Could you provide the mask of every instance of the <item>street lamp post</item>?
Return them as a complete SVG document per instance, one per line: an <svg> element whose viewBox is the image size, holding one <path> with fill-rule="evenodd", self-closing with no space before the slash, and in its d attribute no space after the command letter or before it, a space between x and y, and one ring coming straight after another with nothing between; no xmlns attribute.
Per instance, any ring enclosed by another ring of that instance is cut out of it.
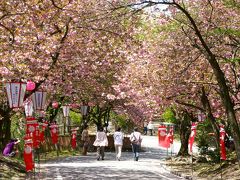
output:
<svg viewBox="0 0 240 180"><path fill-rule="evenodd" d="M70 110L70 106L68 105L66 105L62 107L63 109L63 116L66 118L64 122L64 134L65 136L66 126L66 121L68 124L69 118L68 120ZM70 133L68 131L68 127L67 129L67 133Z"/></svg>
<svg viewBox="0 0 240 180"><path fill-rule="evenodd" d="M86 117L88 113L89 106L87 105L82 105L81 108L81 113L83 117L83 124L86 125Z"/></svg>
<svg viewBox="0 0 240 180"><path fill-rule="evenodd" d="M33 104L31 100L27 99L24 103L24 108L26 117L32 117L33 115Z"/></svg>

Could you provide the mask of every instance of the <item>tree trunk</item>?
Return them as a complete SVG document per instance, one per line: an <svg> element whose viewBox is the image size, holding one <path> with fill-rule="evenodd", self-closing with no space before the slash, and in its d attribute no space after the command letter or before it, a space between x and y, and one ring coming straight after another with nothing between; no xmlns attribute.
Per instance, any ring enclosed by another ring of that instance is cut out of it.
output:
<svg viewBox="0 0 240 180"><path fill-rule="evenodd" d="M3 120L4 119L0 120L0 149L2 153L3 143Z"/></svg>
<svg viewBox="0 0 240 180"><path fill-rule="evenodd" d="M10 141L11 137L11 128L10 111L5 111L3 115L2 124L2 147L6 147L4 146Z"/></svg>
<svg viewBox="0 0 240 180"><path fill-rule="evenodd" d="M214 130L214 134L216 141L216 148L219 149L219 139L220 135L219 132L219 128L214 117L212 113L210 104L204 88L205 87L202 87L202 91L201 100L203 106L206 112L208 119L209 119L212 126L213 132Z"/></svg>
<svg viewBox="0 0 240 180"><path fill-rule="evenodd" d="M191 119L189 115L186 111L184 111L182 117L180 117L180 121L179 130L181 145L180 149L178 153L178 156L186 156L190 155L188 153L188 140L191 133L191 122L190 124L191 120Z"/></svg>

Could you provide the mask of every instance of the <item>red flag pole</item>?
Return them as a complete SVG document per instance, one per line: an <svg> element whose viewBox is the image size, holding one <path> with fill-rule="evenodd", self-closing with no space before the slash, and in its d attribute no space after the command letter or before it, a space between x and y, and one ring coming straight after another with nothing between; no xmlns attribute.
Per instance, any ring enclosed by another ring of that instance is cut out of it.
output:
<svg viewBox="0 0 240 180"><path fill-rule="evenodd" d="M221 180L222 180L222 161L220 156L220 168L221 176Z"/></svg>
<svg viewBox="0 0 240 180"><path fill-rule="evenodd" d="M192 180L193 178L193 152L192 148L194 140L196 133L197 123L196 122L192 122L191 129L191 136L190 134L189 144L191 156L191 165L192 171L191 169L192 173Z"/></svg>
<svg viewBox="0 0 240 180"><path fill-rule="evenodd" d="M222 180L222 161L226 160L226 155L225 140L224 142L226 134L224 127L225 126L221 124L220 126L219 124L220 130L220 139L219 137L220 143L220 164L221 178Z"/></svg>
<svg viewBox="0 0 240 180"><path fill-rule="evenodd" d="M192 176L192 180L193 178L193 151L191 154L191 166Z"/></svg>

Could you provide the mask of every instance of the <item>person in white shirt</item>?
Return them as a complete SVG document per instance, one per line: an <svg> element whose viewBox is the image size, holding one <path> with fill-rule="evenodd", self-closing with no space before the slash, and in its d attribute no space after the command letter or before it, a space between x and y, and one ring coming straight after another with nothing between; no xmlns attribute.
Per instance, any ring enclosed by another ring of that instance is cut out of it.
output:
<svg viewBox="0 0 240 180"><path fill-rule="evenodd" d="M149 131L151 136L153 135L153 125L152 121L149 121L148 126L147 127Z"/></svg>
<svg viewBox="0 0 240 180"><path fill-rule="evenodd" d="M103 131L103 127L100 127L96 135L96 138L93 144L93 145L97 147L97 160L101 160L100 159L101 156L103 161L104 160L104 156L105 146L108 146L108 141L106 133Z"/></svg>
<svg viewBox="0 0 240 180"><path fill-rule="evenodd" d="M134 154L134 160L137 161L139 160L139 156L140 148L142 140L141 134L142 133L138 132L138 128L136 127L135 126L134 131L135 132L131 133L130 138L130 140L132 144L132 150Z"/></svg>
<svg viewBox="0 0 240 180"><path fill-rule="evenodd" d="M116 153L116 158L119 162L120 161L122 149L124 136L123 135L122 131L121 133L121 129L119 126L113 136L114 140L115 149Z"/></svg>

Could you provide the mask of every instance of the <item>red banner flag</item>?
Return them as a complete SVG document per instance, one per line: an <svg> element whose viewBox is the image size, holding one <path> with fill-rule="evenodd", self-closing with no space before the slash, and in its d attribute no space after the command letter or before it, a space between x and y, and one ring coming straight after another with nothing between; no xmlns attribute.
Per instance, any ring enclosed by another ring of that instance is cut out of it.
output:
<svg viewBox="0 0 240 180"><path fill-rule="evenodd" d="M166 148L169 148L170 147L170 143L169 140L167 136L167 130L165 125L160 125L158 128L158 132L159 146Z"/></svg>
<svg viewBox="0 0 240 180"><path fill-rule="evenodd" d="M52 141L53 144L57 144L58 142L58 125L54 123L52 123L50 127L51 131L50 129Z"/></svg>
<svg viewBox="0 0 240 180"><path fill-rule="evenodd" d="M76 147L77 138L76 140L77 135L77 131L75 130L72 131L72 135L71 144L73 149L77 148Z"/></svg>
<svg viewBox="0 0 240 180"><path fill-rule="evenodd" d="M33 155L32 151L33 147L32 149L33 145L33 142L31 137L30 134L26 134L26 136L24 138L25 143L24 146L24 155L23 153L24 159L26 170L28 172L32 170L33 170L34 166Z"/></svg>
<svg viewBox="0 0 240 180"><path fill-rule="evenodd" d="M192 153L192 148L196 134L197 122L192 122L191 128L191 132L190 136L189 141L190 152Z"/></svg>
<svg viewBox="0 0 240 180"><path fill-rule="evenodd" d="M47 128L48 124L48 122L47 121L43 121L42 125L41 123L42 126L39 139L41 142L44 142L45 140L44 136L46 128Z"/></svg>
<svg viewBox="0 0 240 180"><path fill-rule="evenodd" d="M173 140L174 136L173 131L173 126L170 126L170 128L167 136L168 138L169 143L172 144L173 144Z"/></svg>
<svg viewBox="0 0 240 180"><path fill-rule="evenodd" d="M222 160L226 160L226 154L225 141L226 131L225 133L224 125L220 125L220 150L221 158Z"/></svg>
<svg viewBox="0 0 240 180"><path fill-rule="evenodd" d="M32 135L33 145L34 148L38 148L39 146L39 126L37 120L33 117L27 117L26 119L26 123L27 127L26 130L26 134L30 134Z"/></svg>

